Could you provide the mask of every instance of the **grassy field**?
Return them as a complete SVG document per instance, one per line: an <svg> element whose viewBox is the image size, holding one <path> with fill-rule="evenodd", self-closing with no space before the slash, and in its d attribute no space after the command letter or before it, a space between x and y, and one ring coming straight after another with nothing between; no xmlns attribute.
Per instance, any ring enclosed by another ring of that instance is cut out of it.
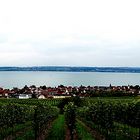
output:
<svg viewBox="0 0 140 140"><path fill-rule="evenodd" d="M53 122L52 127L47 138L45 139L48 140L65 140L65 130L66 132L65 127L65 122L64 115L59 115L57 119Z"/></svg>

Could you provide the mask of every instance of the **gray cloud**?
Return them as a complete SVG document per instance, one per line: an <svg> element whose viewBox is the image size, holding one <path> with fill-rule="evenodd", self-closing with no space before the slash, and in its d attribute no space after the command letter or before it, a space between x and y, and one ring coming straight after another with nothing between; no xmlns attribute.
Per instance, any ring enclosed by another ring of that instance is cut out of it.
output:
<svg viewBox="0 0 140 140"><path fill-rule="evenodd" d="M39 1L29 0L31 1L25 0L22 3L17 0L10 1L10 0L0 1L0 20L1 18L0 27L0 66L8 66L13 65L17 66L48 65L61 65L84 66L139 66L140 64L139 60L140 58L139 54L140 50L140 21L138 17L140 12L139 6L140 2L138 1L132 2L125 0L124 1L120 0L114 2L111 0L104 1L104 0L95 1L89 0L85 1L81 0L74 1L74 0L69 1L61 0L58 2L57 0L49 1L43 0Z"/></svg>

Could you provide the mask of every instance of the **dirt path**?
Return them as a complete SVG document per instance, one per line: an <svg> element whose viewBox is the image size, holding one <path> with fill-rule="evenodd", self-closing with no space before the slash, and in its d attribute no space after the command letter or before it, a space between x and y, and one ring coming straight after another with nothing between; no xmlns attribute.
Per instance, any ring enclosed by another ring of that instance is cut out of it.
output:
<svg viewBox="0 0 140 140"><path fill-rule="evenodd" d="M65 140L71 140L71 137L70 132L68 128L66 128ZM76 132L76 130L74 133L73 140L78 140L78 136Z"/></svg>

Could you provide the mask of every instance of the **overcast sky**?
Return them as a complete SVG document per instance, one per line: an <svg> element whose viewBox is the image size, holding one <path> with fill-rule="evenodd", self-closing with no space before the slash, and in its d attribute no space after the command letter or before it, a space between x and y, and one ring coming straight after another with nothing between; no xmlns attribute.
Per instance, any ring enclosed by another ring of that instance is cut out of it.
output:
<svg viewBox="0 0 140 140"><path fill-rule="evenodd" d="M64 66L140 66L140 0L0 0L0 66L31 66L48 65L55 66L53 65Z"/></svg>

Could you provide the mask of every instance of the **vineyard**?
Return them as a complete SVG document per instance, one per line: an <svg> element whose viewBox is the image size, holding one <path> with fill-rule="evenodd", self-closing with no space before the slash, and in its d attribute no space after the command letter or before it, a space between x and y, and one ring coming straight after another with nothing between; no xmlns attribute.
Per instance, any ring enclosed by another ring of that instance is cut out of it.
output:
<svg viewBox="0 0 140 140"><path fill-rule="evenodd" d="M105 98L86 98L72 97L74 98L58 99L47 99L43 100L31 99L30 100L26 99L0 99L0 140L140 140L140 99L138 98Z"/></svg>

